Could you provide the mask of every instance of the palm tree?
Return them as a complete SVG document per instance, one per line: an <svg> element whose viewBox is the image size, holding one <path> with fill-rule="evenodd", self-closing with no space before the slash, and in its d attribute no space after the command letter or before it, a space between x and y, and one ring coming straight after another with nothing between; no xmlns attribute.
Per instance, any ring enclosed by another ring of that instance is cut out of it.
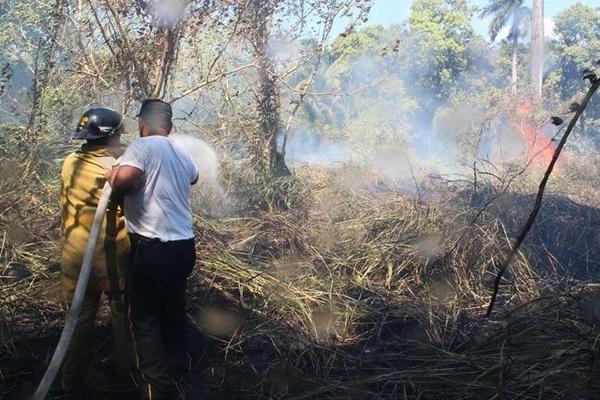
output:
<svg viewBox="0 0 600 400"><path fill-rule="evenodd" d="M484 7L481 12L481 17L492 16L492 20L489 29L491 40L495 41L500 31L510 23L510 30L507 39L512 43L512 70L511 83L513 95L517 94L518 66L518 61L519 39L527 35L531 13L529 8L523 6L523 0L490 0L487 6Z"/></svg>
<svg viewBox="0 0 600 400"><path fill-rule="evenodd" d="M541 105L542 97L543 75L544 63L544 0L533 0L533 18L531 44L532 48L531 65L531 77L533 88L533 103L538 107Z"/></svg>

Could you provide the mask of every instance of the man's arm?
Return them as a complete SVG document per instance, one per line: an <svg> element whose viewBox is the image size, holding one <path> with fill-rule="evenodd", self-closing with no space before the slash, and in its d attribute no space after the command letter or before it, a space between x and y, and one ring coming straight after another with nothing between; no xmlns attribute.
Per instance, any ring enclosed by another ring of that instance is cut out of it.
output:
<svg viewBox="0 0 600 400"><path fill-rule="evenodd" d="M122 157L118 160L118 164L107 173L107 179L117 197L121 197L129 194L137 190L142 180L146 164L145 161L148 157L148 149L140 140L136 140L128 147Z"/></svg>
<svg viewBox="0 0 600 400"><path fill-rule="evenodd" d="M107 178L113 190L116 194L121 196L129 194L136 190L142 180L143 172L141 169L127 165L115 167L108 172Z"/></svg>

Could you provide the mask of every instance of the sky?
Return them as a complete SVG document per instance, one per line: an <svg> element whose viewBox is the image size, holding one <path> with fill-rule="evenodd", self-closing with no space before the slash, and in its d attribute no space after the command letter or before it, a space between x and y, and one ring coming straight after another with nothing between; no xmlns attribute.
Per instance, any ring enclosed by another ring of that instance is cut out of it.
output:
<svg viewBox="0 0 600 400"><path fill-rule="evenodd" d="M370 15L368 25L374 25L379 24L385 26L401 23L408 17L413 0L373 0L373 5ZM552 32L552 18L561 11L578 2L587 5L595 7L600 6L600 0L545 0L546 35L551 36ZM476 15L473 20L473 25L478 32L488 39L487 29L489 20L483 20ZM471 0L470 3L475 6L483 6L487 4L487 0ZM531 0L526 0L525 5L531 7ZM504 39L500 33L498 40ZM343 31L344 27L340 26L339 31Z"/></svg>

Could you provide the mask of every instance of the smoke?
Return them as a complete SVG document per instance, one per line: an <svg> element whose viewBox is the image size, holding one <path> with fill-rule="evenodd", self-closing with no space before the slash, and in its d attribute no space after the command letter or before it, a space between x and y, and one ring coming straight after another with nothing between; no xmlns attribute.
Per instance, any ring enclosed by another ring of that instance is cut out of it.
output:
<svg viewBox="0 0 600 400"><path fill-rule="evenodd" d="M373 48L349 51L321 69L311 90L320 95L306 98L296 127L290 132L286 148L286 160L291 164L325 166L331 168L358 165L405 188L414 187L416 181L433 176L452 178L471 176L474 161L485 160L478 165L487 164L507 165L524 163L531 154L530 144L517 123L526 117L505 111L510 95L510 70L505 78L498 78L501 67L495 64L503 49L491 48L481 39L470 48L468 54L468 68L435 85L417 78L438 76L435 50L429 52L419 36L413 37L410 48L423 49L410 60L407 55L390 54L382 56L385 40L370 32L364 35L360 32L353 35L363 35L350 44L371 40ZM536 132L542 140L545 133L548 141L552 133ZM356 179L364 179L365 174L359 174ZM346 49L342 44L334 48Z"/></svg>
<svg viewBox="0 0 600 400"><path fill-rule="evenodd" d="M286 159L293 164L301 164L331 166L347 164L353 161L359 161L360 157L352 148L351 144L348 141L340 139L331 139L324 135L320 135L306 128L300 128L292 133L289 137L286 146Z"/></svg>
<svg viewBox="0 0 600 400"><path fill-rule="evenodd" d="M547 40L548 39L553 40L557 38L556 27L556 25L554 21L550 18L546 17L545 19L544 17L544 34Z"/></svg>
<svg viewBox="0 0 600 400"><path fill-rule="evenodd" d="M189 1L187 0L152 0L148 2L149 12L155 19L158 24L165 27L171 27L176 25L180 22L184 15Z"/></svg>
<svg viewBox="0 0 600 400"><path fill-rule="evenodd" d="M482 138L481 151L481 156L485 159L497 163L507 162L524 157L524 147L517 132L510 126L509 116L505 113L499 113L493 120L487 135Z"/></svg>
<svg viewBox="0 0 600 400"><path fill-rule="evenodd" d="M279 65L287 63L297 62L303 58L306 54L306 48L302 46L302 44L297 41L291 41L282 34L278 34L271 38L268 43L268 54L274 64Z"/></svg>
<svg viewBox="0 0 600 400"><path fill-rule="evenodd" d="M395 182L404 182L408 181L421 172L418 168L420 167L420 163L412 150L405 145L393 144L377 146L373 150L369 164L380 174Z"/></svg>

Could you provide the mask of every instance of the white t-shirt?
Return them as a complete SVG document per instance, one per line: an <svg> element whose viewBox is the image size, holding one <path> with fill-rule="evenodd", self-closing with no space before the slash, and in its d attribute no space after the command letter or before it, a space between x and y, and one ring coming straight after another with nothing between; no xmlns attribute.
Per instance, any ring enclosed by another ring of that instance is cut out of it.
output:
<svg viewBox="0 0 600 400"><path fill-rule="evenodd" d="M162 136L151 136L137 139L128 147L121 159L119 165L135 167L143 171L142 181L136 191L125 196L125 212L127 231L151 238L159 239L163 242L190 239L194 237L191 213L190 200L191 184L197 180L199 175L199 168L193 161L189 153L169 138Z"/></svg>

